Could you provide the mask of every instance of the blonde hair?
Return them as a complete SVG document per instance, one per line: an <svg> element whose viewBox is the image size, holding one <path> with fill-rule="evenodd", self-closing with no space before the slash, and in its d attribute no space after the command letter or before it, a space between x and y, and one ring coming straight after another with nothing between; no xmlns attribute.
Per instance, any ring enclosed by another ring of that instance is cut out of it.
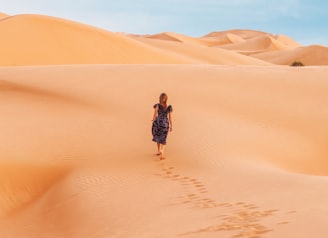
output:
<svg viewBox="0 0 328 238"><path fill-rule="evenodd" d="M164 108L165 110L167 107L167 101L168 97L167 94L163 93L162 93L159 98L159 102L161 106L162 105Z"/></svg>

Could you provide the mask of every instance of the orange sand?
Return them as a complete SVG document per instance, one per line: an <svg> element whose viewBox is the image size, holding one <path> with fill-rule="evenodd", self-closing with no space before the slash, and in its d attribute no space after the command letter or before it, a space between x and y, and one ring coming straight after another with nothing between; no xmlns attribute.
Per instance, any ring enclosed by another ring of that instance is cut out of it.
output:
<svg viewBox="0 0 328 238"><path fill-rule="evenodd" d="M152 238L184 237L188 238L237 237L254 238L267 237L290 238L325 237L327 228L328 170L327 152L328 125L328 97L327 66L287 67L291 60L298 59L302 50L307 52L304 62L319 66L318 46L302 47L286 36L275 36L257 31L237 30L210 34L200 38L193 38L175 33L164 33L153 36L137 36L114 33L62 19L35 15L19 15L0 20L0 48L3 53L0 64L1 137L0 150L0 237L13 238L58 237L81 238L135 237ZM161 92L166 92L173 107L173 131L169 135L164 161L160 161L155 154L156 146L151 140L152 107ZM15 25L15 33L9 31Z"/></svg>

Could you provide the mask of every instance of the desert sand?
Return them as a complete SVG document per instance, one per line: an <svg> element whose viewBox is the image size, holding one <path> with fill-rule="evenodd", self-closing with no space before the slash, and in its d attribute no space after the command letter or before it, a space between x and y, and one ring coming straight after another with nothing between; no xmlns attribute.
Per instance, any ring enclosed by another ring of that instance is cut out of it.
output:
<svg viewBox="0 0 328 238"><path fill-rule="evenodd" d="M142 36L112 32L79 23L53 17L29 14L13 16L2 14L0 22L0 47L2 54L0 61L1 140L0 147L0 237L11 238L59 237L80 238L125 238L136 237L141 238L196 237L249 238L326 237L328 221L328 162L327 157L328 123L328 71L326 54L317 52L328 51L326 46L302 46L289 37L251 30L235 30L211 33L199 38L168 32ZM166 92L173 107L173 131L169 133L164 160L160 160L156 154L156 146L151 140L151 123L153 108L161 92ZM289 67L293 61L302 61L307 67Z"/></svg>

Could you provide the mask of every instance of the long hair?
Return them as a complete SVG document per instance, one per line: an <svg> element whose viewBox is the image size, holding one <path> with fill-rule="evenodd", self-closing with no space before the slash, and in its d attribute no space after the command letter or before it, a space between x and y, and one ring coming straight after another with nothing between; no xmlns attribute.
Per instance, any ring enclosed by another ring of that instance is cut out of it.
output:
<svg viewBox="0 0 328 238"><path fill-rule="evenodd" d="M166 111L167 105L167 101L168 97L167 94L163 93L162 93L159 98L159 101L160 105L162 105Z"/></svg>

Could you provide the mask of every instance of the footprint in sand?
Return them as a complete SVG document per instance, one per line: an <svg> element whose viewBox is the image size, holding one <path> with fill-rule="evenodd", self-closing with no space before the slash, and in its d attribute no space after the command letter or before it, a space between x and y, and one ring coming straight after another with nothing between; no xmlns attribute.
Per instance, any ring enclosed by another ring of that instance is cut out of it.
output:
<svg viewBox="0 0 328 238"><path fill-rule="evenodd" d="M176 198L174 205L187 205L191 207L202 209L218 209L218 220L215 224L182 234L180 234L181 236L207 232L232 231L237 233L231 238L259 238L264 236L262 235L272 231L273 230L259 223L268 216L274 216L280 211L276 209L268 210L261 210L254 204L244 202L226 203L219 202L204 195L208 193L207 187L197 179L182 175L175 172L173 167L169 167L163 166L159 175L165 179L169 179L180 184L185 192L185 194ZM289 223L288 221L283 221L279 222L276 222L275 225L285 225ZM294 211L290 211L289 214L296 212Z"/></svg>

